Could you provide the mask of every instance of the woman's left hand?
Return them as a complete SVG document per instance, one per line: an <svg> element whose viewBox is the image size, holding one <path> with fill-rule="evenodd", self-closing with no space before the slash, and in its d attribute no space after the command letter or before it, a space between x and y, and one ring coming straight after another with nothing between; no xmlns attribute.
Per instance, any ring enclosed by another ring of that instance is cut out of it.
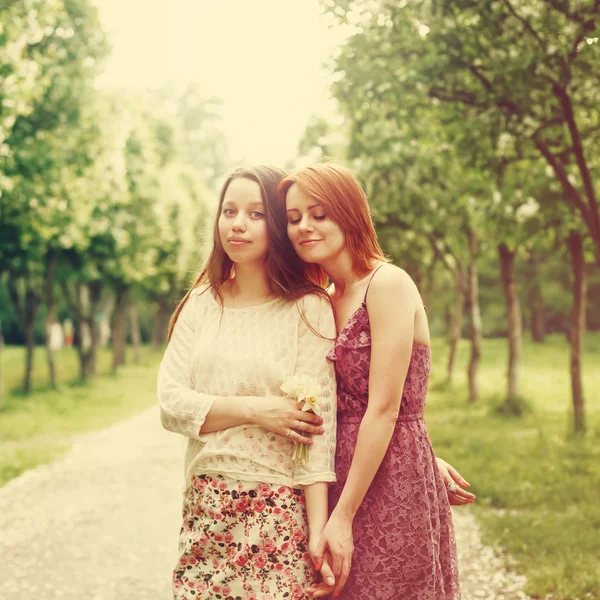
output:
<svg viewBox="0 0 600 600"><path fill-rule="evenodd" d="M470 484L459 474L457 470L444 460L436 457L436 461L447 491L450 504L456 506L473 503L476 497L471 493L461 488L470 486Z"/></svg>
<svg viewBox="0 0 600 600"><path fill-rule="evenodd" d="M335 586L333 590L334 597L339 595L347 580L350 572L352 556L354 550L352 528L352 519L339 514L334 510L322 532L320 540L314 553L315 568L320 569L323 563L326 552L329 551L333 573L335 577ZM324 594L319 593L319 596Z"/></svg>

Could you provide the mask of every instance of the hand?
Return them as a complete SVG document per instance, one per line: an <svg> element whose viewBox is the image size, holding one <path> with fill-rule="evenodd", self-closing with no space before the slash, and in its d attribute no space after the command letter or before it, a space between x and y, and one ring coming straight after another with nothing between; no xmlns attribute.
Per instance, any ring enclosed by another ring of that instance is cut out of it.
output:
<svg viewBox="0 0 600 600"><path fill-rule="evenodd" d="M324 433L323 425L323 419L310 411L302 411L296 400L277 396L269 396L253 399L250 404L251 421L269 431L286 437L295 442L311 445L312 441L310 437L301 434L297 431L314 435L320 435Z"/></svg>
<svg viewBox="0 0 600 600"><path fill-rule="evenodd" d="M325 563L326 554L328 549L331 559L331 568L336 581L333 590L334 597L339 595L349 576L354 548L353 543L352 524L352 520L344 516L340 515L334 510L322 533L318 544L313 556L315 566L319 571Z"/></svg>
<svg viewBox="0 0 600 600"><path fill-rule="evenodd" d="M448 493L448 496L450 504L456 506L473 503L476 497L472 494L460 488L464 487L470 487L470 484L459 474L457 470L441 458L436 458L437 464ZM448 489L448 483L453 483L458 486L454 492Z"/></svg>
<svg viewBox="0 0 600 600"><path fill-rule="evenodd" d="M335 587L335 580L331 566L331 557L328 551L326 552L320 569L322 581L319 583L313 583L306 591L313 598L319 598L331 594ZM311 553L311 559L313 556Z"/></svg>
<svg viewBox="0 0 600 600"><path fill-rule="evenodd" d="M309 537L308 552L315 566L320 565L321 582L312 584L306 591L313 598L317 598L328 595L333 591L335 584L335 578L331 566L331 555L326 551L321 563L317 562L316 552L320 541L320 535L315 535L311 533Z"/></svg>

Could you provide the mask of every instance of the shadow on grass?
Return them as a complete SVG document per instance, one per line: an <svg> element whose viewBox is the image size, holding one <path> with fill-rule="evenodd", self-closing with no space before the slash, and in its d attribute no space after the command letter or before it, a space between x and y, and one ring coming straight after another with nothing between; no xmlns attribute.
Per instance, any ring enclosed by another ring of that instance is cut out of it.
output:
<svg viewBox="0 0 600 600"><path fill-rule="evenodd" d="M531 401L527 398L523 396L519 396L515 399L509 402L506 397L495 394L486 398L486 402L490 408L490 416L494 416L506 418L511 418L518 419L524 416L532 414L535 412Z"/></svg>

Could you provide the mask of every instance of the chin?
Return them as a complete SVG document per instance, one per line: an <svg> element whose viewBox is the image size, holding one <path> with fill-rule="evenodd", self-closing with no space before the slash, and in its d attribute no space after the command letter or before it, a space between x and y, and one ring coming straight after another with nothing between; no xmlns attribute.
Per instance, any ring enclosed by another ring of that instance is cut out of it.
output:
<svg viewBox="0 0 600 600"><path fill-rule="evenodd" d="M320 252L307 251L303 248L299 251L297 251L298 256L306 263L315 264L319 264L326 260L327 256Z"/></svg>

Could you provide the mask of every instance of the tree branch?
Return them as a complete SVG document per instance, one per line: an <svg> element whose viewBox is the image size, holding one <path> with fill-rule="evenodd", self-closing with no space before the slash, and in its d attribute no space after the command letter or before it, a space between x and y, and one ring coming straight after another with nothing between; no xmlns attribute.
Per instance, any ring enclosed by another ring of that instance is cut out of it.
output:
<svg viewBox="0 0 600 600"><path fill-rule="evenodd" d="M510 2L510 0L502 0L507 7L510 13L523 24L525 30L529 32L536 40L541 46L545 48L545 44L543 39L539 35L533 28L531 24L524 18L518 14Z"/></svg>
<svg viewBox="0 0 600 600"><path fill-rule="evenodd" d="M576 123L575 116L571 100L566 90L558 86L554 86L553 92L560 102L566 122L568 126L573 144L573 148L578 168L584 185L584 189L588 200L589 216L589 221L588 225L595 240L600 241L600 220L598 212L598 206L594 187L591 176L585 156L579 130Z"/></svg>

